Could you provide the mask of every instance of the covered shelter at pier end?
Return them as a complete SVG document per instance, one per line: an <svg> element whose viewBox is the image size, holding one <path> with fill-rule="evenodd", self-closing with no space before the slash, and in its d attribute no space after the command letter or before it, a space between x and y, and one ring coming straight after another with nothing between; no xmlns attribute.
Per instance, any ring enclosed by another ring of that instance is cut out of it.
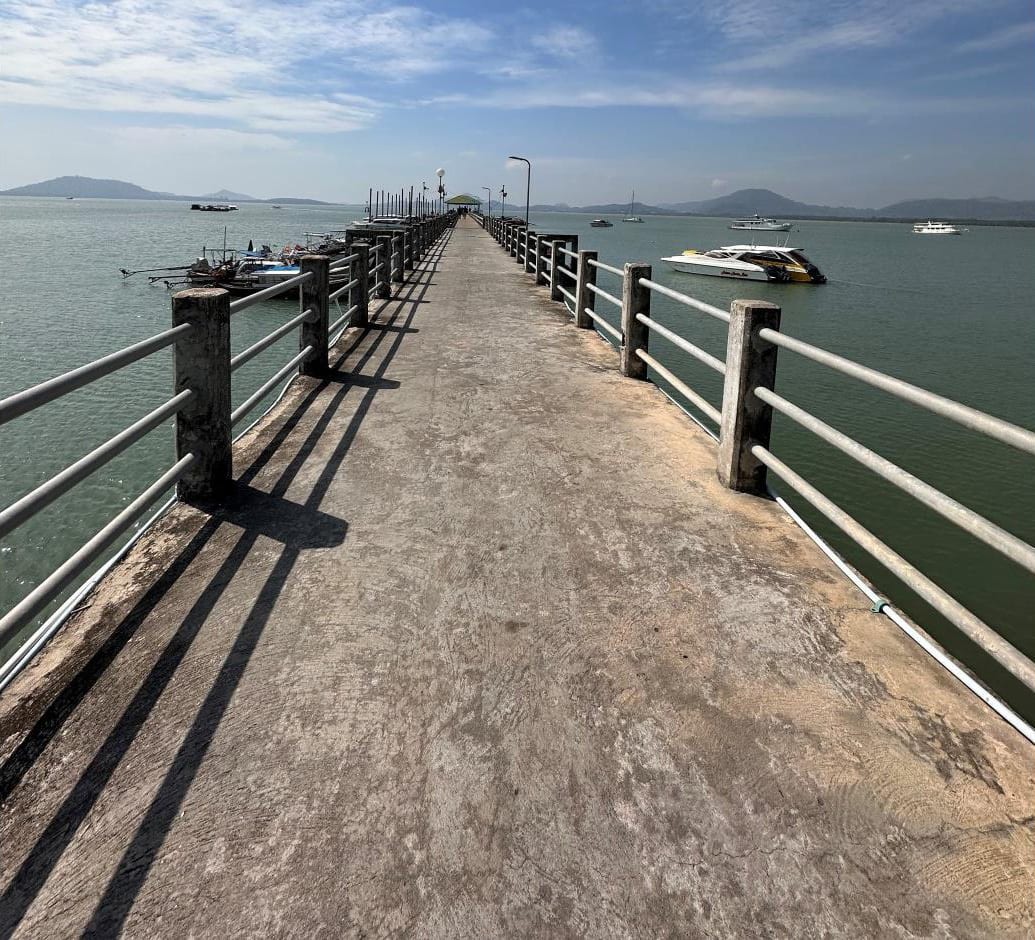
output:
<svg viewBox="0 0 1035 940"><path fill-rule="evenodd" d="M482 202L479 198L474 197L469 194L460 194L446 200L446 206L458 209L465 212L473 207L477 207L480 213Z"/></svg>

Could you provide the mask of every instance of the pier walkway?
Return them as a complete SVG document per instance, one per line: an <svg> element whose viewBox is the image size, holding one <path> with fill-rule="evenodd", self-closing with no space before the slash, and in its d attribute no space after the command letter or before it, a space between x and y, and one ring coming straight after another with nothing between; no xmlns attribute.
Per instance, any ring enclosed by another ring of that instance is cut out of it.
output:
<svg viewBox="0 0 1035 940"><path fill-rule="evenodd" d="M372 325L341 338L328 381L299 378L274 412L237 446L234 497L215 517L180 505L146 535L0 704L0 936L277 937L1029 937L1035 923L1035 758L1029 746L880 616L775 504L720 487L712 442L652 385L620 377L612 350L590 331L578 330L472 220L462 219L392 298L371 309Z"/></svg>

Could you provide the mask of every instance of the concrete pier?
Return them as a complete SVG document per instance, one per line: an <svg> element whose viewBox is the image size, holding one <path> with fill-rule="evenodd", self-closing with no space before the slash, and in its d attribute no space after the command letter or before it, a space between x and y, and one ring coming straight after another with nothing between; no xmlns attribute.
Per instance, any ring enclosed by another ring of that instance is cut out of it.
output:
<svg viewBox="0 0 1035 940"><path fill-rule="evenodd" d="M472 220L464 219L387 300L371 301L368 328L349 330L333 351L327 377L299 377L276 410L237 446L231 499L215 516L181 505L145 536L41 657L0 699L0 936L579 937L1030 937L1035 926L1035 751L879 615L775 504L721 486L713 444L650 384L621 377L614 349L580 328Z"/></svg>

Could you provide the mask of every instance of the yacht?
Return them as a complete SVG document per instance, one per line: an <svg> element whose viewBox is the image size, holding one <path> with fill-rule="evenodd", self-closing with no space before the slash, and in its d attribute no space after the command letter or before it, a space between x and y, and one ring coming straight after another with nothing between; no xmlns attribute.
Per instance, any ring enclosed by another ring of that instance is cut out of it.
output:
<svg viewBox="0 0 1035 940"><path fill-rule="evenodd" d="M957 235L961 234L961 230L956 226L948 223L929 221L925 223L915 223L912 230L914 234L931 235Z"/></svg>
<svg viewBox="0 0 1035 940"><path fill-rule="evenodd" d="M633 191L631 198L628 216L622 219L623 222L630 223L642 223L645 221L639 216L634 214L635 198L635 192Z"/></svg>
<svg viewBox="0 0 1035 940"><path fill-rule="evenodd" d="M820 284L825 283L827 279L814 264L806 257L801 249L777 246L733 245L702 252L688 250L679 255L661 259L680 272L745 280L784 283L794 282Z"/></svg>
<svg viewBox="0 0 1035 940"><path fill-rule="evenodd" d="M591 221L590 224L591 227L612 227L614 223L602 218L598 218Z"/></svg>
<svg viewBox="0 0 1035 940"><path fill-rule="evenodd" d="M780 222L773 219L760 217L757 214L752 217L733 221L728 227L732 230L773 231L790 231L793 223L787 222Z"/></svg>

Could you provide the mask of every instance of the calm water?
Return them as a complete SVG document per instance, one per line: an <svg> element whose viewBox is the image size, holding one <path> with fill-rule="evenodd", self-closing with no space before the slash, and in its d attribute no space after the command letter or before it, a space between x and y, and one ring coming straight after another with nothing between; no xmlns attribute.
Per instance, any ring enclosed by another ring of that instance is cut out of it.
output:
<svg viewBox="0 0 1035 940"><path fill-rule="evenodd" d="M754 296L782 305L784 331L1030 428L1035 426L1035 229L976 227L959 238L920 238L905 224L802 222L791 237L830 278L826 286L747 284L675 273L657 260L690 247L706 249L752 237L727 230L725 220L657 218L598 231L583 214L533 214L538 230L579 234L581 246L599 250L604 261L640 260L655 264L654 279L722 307L736 296ZM0 198L3 287L0 304L0 397L168 327L168 292L136 278L123 283L117 270L188 262L205 246L221 246L226 225L229 245L298 242L304 232L338 227L359 216L359 209L247 206L233 214L194 214L178 203ZM780 353L779 392L1023 538L1035 542L1035 477L1032 460L785 352ZM795 426L777 417L773 451L1020 647L1035 655L1035 579ZM167 351L0 429L0 506L6 504L170 396L170 355ZM172 462L171 432L167 426L155 432L0 544L0 610L6 610ZM904 588L805 509L806 516L885 593L1032 717L1035 704ZM714 354L725 356L723 325L656 297L653 315ZM653 354L716 405L721 391L719 377L654 336ZM235 352L266 333L295 310L289 301L257 306L233 321ZM234 399L239 403L298 348L288 338L235 374Z"/></svg>

